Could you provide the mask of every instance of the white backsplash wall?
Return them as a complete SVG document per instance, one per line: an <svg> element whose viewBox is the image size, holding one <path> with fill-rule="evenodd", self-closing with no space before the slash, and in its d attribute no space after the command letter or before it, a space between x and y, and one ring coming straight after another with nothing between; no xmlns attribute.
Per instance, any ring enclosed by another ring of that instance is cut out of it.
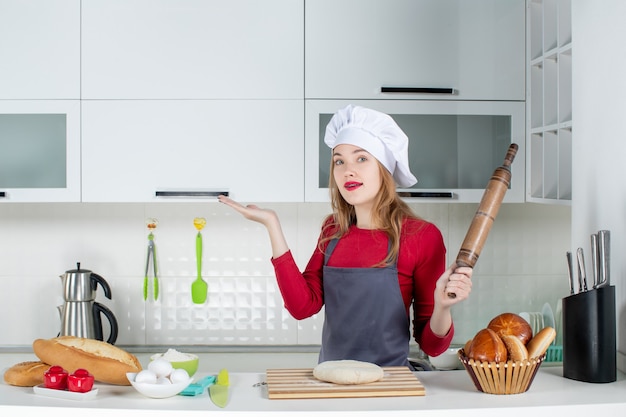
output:
<svg viewBox="0 0 626 417"><path fill-rule="evenodd" d="M112 300L107 299L99 288L97 301L113 310L119 325L118 345L318 345L320 340L323 313L298 323L284 309L270 262L271 250L265 229L221 204L210 203L109 204L0 204L0 303L5 318L0 323L0 347L29 347L34 339L54 337L59 332L60 321L56 306L62 304L60 275L77 264L104 277L111 287ZM453 309L456 333L453 343L463 344L500 312L540 311L544 303L549 302L554 310L557 300L569 294L566 272L565 252L570 249L570 207L529 204L505 204L501 208L474 272L474 287L470 299ZM300 267L304 268L315 246L320 226L330 206L321 204L265 204L279 213L288 242ZM417 213L436 224L442 230L448 249L448 264L454 259L476 210L478 204L413 204ZM160 299L144 301L142 292L148 239L145 220L150 217L158 218L159 224L154 232L161 290ZM192 224L195 217L206 217L207 224L203 231L203 276L209 285L207 302L203 305L193 305L190 293L191 284L196 277L195 244L196 230Z"/></svg>

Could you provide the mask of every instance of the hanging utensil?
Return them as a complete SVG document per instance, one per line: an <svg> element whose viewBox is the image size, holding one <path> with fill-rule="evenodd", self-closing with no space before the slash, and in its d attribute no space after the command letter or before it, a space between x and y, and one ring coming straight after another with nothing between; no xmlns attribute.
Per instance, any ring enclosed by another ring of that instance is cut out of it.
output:
<svg viewBox="0 0 626 417"><path fill-rule="evenodd" d="M206 301L207 295L208 285L202 278L202 236L201 231L206 224L206 220L203 218L195 218L193 223L198 232L196 236L196 250L197 272L197 277L192 284L192 301L196 304L202 304Z"/></svg>
<svg viewBox="0 0 626 417"><path fill-rule="evenodd" d="M159 287L156 256L156 251L153 232L156 228L158 224L158 220L151 218L145 222L149 231L148 238L148 243L146 264L143 288L143 294L144 300L148 300L149 290L149 271L150 265L152 262L153 275L152 284L153 282L152 291L153 299L156 301L159 295Z"/></svg>

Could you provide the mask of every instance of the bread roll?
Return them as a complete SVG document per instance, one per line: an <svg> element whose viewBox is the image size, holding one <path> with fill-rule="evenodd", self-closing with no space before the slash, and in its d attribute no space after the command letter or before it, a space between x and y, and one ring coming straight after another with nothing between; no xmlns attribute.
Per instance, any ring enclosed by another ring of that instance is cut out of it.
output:
<svg viewBox="0 0 626 417"><path fill-rule="evenodd" d="M16 386L31 387L42 384L44 381L44 374L51 366L41 361L27 361L18 363L7 369L4 375L4 381L8 384Z"/></svg>
<svg viewBox="0 0 626 417"><path fill-rule="evenodd" d="M469 350L468 357L481 362L506 362L507 358L507 350L505 345L501 338L492 330L488 328L486 328L479 331L472 340Z"/></svg>
<svg viewBox="0 0 626 417"><path fill-rule="evenodd" d="M472 339L469 339L465 344L463 348L463 349L465 356L468 356L471 344L472 343Z"/></svg>
<svg viewBox="0 0 626 417"><path fill-rule="evenodd" d="M531 339L527 345L528 354L530 358L537 358L545 353L556 336L556 332L554 328L550 327L544 327L541 331L537 332L537 334Z"/></svg>
<svg viewBox="0 0 626 417"><path fill-rule="evenodd" d="M515 362L524 361L528 359L529 357L528 351L526 347L518 337L513 335L504 335L500 336L504 343L507 349L508 359Z"/></svg>
<svg viewBox="0 0 626 417"><path fill-rule="evenodd" d="M527 321L520 316L514 313L502 313L491 320L487 326L487 327L495 332L499 335L513 335L519 338L525 346L533 335L531 326Z"/></svg>
<svg viewBox="0 0 626 417"><path fill-rule="evenodd" d="M38 339L33 342L33 349L38 358L44 362L61 366L70 373L80 368L88 370L94 377L98 381L118 385L130 385L126 376L126 372L139 372L142 368L140 363L136 357L122 349L108 343L96 340L71 336L62 336L57 338L47 339Z"/></svg>

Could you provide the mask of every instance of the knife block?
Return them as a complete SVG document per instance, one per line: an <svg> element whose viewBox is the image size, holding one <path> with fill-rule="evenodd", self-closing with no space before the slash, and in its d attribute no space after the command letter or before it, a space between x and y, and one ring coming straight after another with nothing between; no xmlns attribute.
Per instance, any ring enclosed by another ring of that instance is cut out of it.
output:
<svg viewBox="0 0 626 417"><path fill-rule="evenodd" d="M615 286L607 286L583 292L566 297L562 299L563 334L563 376L567 378L585 382L598 383L616 382L616 323Z"/></svg>

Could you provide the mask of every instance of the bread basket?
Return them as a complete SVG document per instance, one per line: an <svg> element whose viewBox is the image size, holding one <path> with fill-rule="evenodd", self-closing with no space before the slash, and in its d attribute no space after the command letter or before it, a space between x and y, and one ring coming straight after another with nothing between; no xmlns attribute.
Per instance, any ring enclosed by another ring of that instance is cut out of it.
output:
<svg viewBox="0 0 626 417"><path fill-rule="evenodd" d="M545 358L545 353L539 357L517 362L509 361L502 363L479 362L469 358L465 355L464 348L458 351L459 358L470 376L476 388L483 393L494 394L517 394L526 392L530 387L535 376L541 364Z"/></svg>

